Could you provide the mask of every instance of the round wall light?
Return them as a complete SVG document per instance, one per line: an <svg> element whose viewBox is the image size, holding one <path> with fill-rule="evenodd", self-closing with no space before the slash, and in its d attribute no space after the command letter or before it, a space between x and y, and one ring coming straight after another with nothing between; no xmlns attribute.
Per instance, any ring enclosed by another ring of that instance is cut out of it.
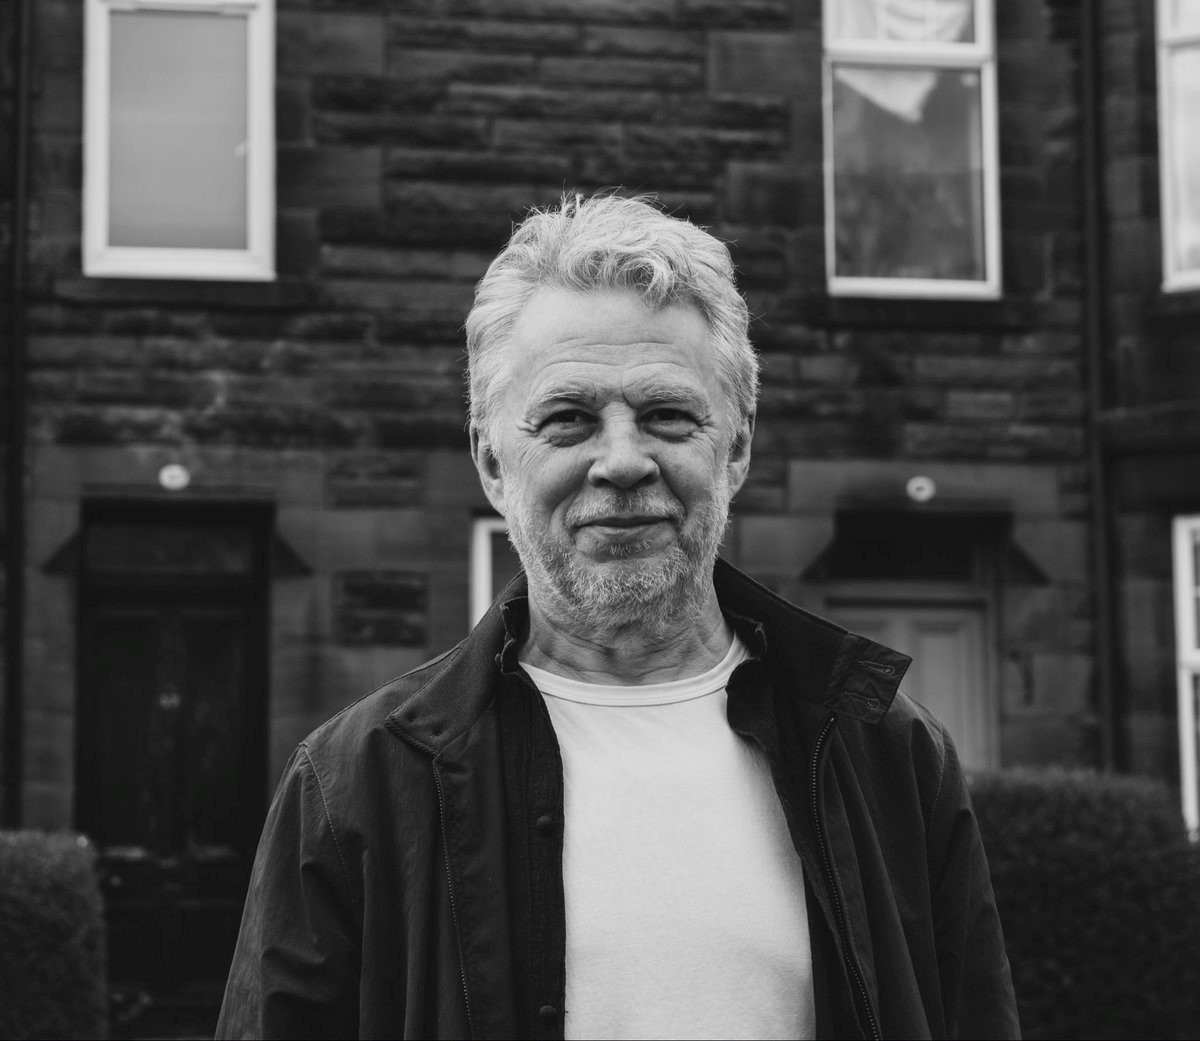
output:
<svg viewBox="0 0 1200 1041"><path fill-rule="evenodd" d="M925 503L934 498L937 492L936 484L931 477L924 475L917 475L910 478L906 484L906 493L911 500L918 503Z"/></svg>
<svg viewBox="0 0 1200 1041"><path fill-rule="evenodd" d="M190 483L191 479L190 473L186 467L180 464L172 463L163 466L159 471L158 480L161 487L166 490L174 492L186 489Z"/></svg>

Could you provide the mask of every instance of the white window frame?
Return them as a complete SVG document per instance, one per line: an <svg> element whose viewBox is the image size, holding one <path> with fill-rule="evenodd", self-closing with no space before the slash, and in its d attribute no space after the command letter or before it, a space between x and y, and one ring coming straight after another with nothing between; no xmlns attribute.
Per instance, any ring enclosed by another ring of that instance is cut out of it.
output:
<svg viewBox="0 0 1200 1041"><path fill-rule="evenodd" d="M480 517L473 521L470 557L469 625L474 628L490 607L499 591L492 588L492 537L496 534L507 534L507 525L504 517Z"/></svg>
<svg viewBox="0 0 1200 1041"><path fill-rule="evenodd" d="M1197 588L1194 555L1200 554L1197 542L1200 538L1200 515L1175 517L1173 524L1174 597L1175 605L1178 714L1180 761L1181 805L1188 830L1194 836L1200 832L1200 780L1198 768L1198 730L1197 679L1200 675L1200 640L1197 636Z"/></svg>
<svg viewBox="0 0 1200 1041"><path fill-rule="evenodd" d="M1001 256L999 202L999 165L994 20L992 0L974 0L975 41L971 43L884 41L847 41L835 39L830 8L841 0L823 0L823 91L825 238L828 293L837 296L920 298L997 299L1001 294ZM833 66L845 62L866 62L878 67L931 67L977 71L980 77L980 91L984 210L984 280L843 276L835 275L836 237L834 198L834 163L832 126Z"/></svg>
<svg viewBox="0 0 1200 1041"><path fill-rule="evenodd" d="M274 95L275 89L274 0L85 0L83 255L83 274L94 277L259 281L274 280L275 190ZM234 14L246 17L248 38L247 243L246 249L218 249L114 246L109 243L110 14L143 10Z"/></svg>
<svg viewBox="0 0 1200 1041"><path fill-rule="evenodd" d="M1178 252L1175 236L1178 228L1175 203L1176 140L1169 130L1174 125L1170 117L1174 110L1174 101L1170 88L1170 79L1166 72L1172 51L1189 47L1200 47L1200 24L1188 31L1171 28L1170 0L1158 0L1156 24L1159 145L1161 235L1163 273L1162 289L1166 292L1177 292L1200 288L1200 266L1183 270L1175 265Z"/></svg>

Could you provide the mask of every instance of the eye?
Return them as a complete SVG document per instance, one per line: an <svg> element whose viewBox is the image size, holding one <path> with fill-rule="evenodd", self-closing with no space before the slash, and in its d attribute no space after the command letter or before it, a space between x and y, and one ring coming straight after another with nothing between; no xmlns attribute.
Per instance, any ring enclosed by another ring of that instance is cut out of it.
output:
<svg viewBox="0 0 1200 1041"><path fill-rule="evenodd" d="M691 413L683 409L669 406L655 407L644 415L643 422L657 432L667 434L684 435L696 427L697 421Z"/></svg>
<svg viewBox="0 0 1200 1041"><path fill-rule="evenodd" d="M574 443L587 437L595 422L591 414L579 409L561 409L546 417L540 424L539 431L553 441L561 443Z"/></svg>
<svg viewBox="0 0 1200 1041"><path fill-rule="evenodd" d="M590 422L590 417L581 410L573 409L562 409L548 416L543 422L542 427L572 427Z"/></svg>

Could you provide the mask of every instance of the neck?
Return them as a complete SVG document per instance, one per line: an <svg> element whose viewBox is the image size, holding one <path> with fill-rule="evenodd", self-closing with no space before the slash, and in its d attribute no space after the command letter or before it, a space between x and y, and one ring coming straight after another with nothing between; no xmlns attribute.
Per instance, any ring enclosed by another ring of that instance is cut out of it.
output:
<svg viewBox="0 0 1200 1041"><path fill-rule="evenodd" d="M645 626L635 625L598 631L571 624L572 620L555 612L529 589L529 630L520 657L535 667L586 682L631 685L666 682L700 675L719 663L728 651L734 634L721 613L714 589L710 586L698 615L684 618L664 632L647 633Z"/></svg>

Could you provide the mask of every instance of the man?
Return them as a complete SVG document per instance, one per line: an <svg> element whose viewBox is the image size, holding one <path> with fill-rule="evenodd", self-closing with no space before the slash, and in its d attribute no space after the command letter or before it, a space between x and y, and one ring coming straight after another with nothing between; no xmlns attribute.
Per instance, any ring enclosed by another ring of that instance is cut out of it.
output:
<svg viewBox="0 0 1200 1041"><path fill-rule="evenodd" d="M304 740L286 769L264 829L219 1026L219 1036L434 1037L1016 1037L1018 1029L1009 971L982 848L953 747L943 728L896 690L909 659L800 610L716 559L732 499L748 474L758 369L727 249L712 236L641 201L602 194L529 216L481 280L467 325L472 452L487 498L505 518L525 571L458 647L352 705Z"/></svg>

